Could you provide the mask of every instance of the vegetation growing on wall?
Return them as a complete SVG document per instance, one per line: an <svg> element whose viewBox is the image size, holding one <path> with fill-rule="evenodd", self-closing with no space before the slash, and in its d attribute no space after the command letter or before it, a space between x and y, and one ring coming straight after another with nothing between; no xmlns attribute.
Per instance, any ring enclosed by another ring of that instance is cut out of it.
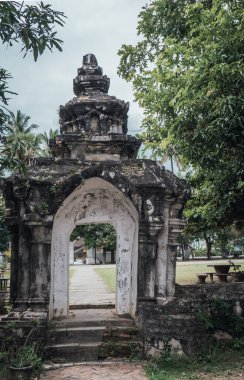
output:
<svg viewBox="0 0 244 380"><path fill-rule="evenodd" d="M217 298L210 301L209 305L208 312L204 311L199 311L197 315L198 319L202 321L206 329L210 333L217 331L223 331L227 332L233 336L239 338L244 337L244 320L243 316L236 315L233 309L233 305L229 302Z"/></svg>

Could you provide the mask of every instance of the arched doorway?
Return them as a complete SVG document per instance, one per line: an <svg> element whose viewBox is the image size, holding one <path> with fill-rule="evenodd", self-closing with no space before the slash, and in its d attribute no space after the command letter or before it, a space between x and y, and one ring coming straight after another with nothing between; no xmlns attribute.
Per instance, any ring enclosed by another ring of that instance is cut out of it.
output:
<svg viewBox="0 0 244 380"><path fill-rule="evenodd" d="M49 318L64 316L68 316L69 294L68 288L69 280L68 270L69 256L69 240L70 234L76 225L90 223L110 223L115 227L117 237L116 289L115 307L117 315L129 314L135 316L137 295L137 272L138 250L138 214L135 208L128 198L119 190L108 182L96 177L87 180L75 189L64 202L57 212L54 219L52 235L51 256L51 283L49 313Z"/></svg>
<svg viewBox="0 0 244 380"><path fill-rule="evenodd" d="M69 310L92 308L115 308L116 278L116 250L117 236L114 227L108 223L93 223L87 224L77 225L71 234L70 239L69 266Z"/></svg>

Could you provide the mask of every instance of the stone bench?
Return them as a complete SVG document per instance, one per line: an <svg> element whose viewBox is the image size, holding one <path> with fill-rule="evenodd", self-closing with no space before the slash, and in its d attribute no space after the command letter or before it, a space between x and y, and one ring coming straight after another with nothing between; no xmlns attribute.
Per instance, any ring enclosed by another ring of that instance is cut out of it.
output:
<svg viewBox="0 0 244 380"><path fill-rule="evenodd" d="M4 270L0 269L0 278L3 278L4 276Z"/></svg>
<svg viewBox="0 0 244 380"><path fill-rule="evenodd" d="M220 283L221 282L227 282L227 277L232 275L231 274L231 273L222 274L214 273L214 275L218 277Z"/></svg>
<svg viewBox="0 0 244 380"><path fill-rule="evenodd" d="M208 274L206 273L198 273L196 274L198 278L198 283L200 284L204 284L206 283L206 279L208 276Z"/></svg>
<svg viewBox="0 0 244 380"><path fill-rule="evenodd" d="M0 290L6 290L8 286L8 282L10 280L7 278L0 278Z"/></svg>
<svg viewBox="0 0 244 380"><path fill-rule="evenodd" d="M217 274L214 272L206 272L207 276L208 274L210 278L210 282L213 283L214 283L213 278L214 274L215 275Z"/></svg>
<svg viewBox="0 0 244 380"><path fill-rule="evenodd" d="M209 275L210 279L210 283L214 283L213 278L213 276L217 276L219 280L219 282L227 282L227 277L232 275L230 274L232 273L223 274L219 274L215 272L206 272L204 273L198 273L196 274L198 278L198 283L201 284L206 284L206 279Z"/></svg>

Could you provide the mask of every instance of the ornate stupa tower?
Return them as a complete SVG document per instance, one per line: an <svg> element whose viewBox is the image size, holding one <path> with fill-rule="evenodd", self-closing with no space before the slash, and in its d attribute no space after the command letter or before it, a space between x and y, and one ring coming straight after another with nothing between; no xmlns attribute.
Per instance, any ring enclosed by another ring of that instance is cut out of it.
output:
<svg viewBox="0 0 244 380"><path fill-rule="evenodd" d="M73 81L73 91L76 96L63 106L60 106L59 117L60 115L60 134L56 140L51 140L50 145L53 155L59 158L69 158L73 159L78 158L89 161L105 161L109 160L116 161L127 159L136 158L137 153L141 143L134 137L127 135L127 124L129 103L118 99L116 97L108 95L110 80L103 72L102 68L98 64L95 55L89 53L83 57L83 62L82 67L78 69L78 74Z"/></svg>

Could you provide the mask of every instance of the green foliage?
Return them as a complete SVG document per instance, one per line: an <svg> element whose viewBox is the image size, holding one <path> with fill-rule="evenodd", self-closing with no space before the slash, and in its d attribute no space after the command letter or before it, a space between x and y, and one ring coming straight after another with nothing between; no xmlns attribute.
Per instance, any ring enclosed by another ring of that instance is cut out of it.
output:
<svg viewBox="0 0 244 380"><path fill-rule="evenodd" d="M72 242L74 240L79 236L84 238L86 247L89 248L103 248L107 250L116 250L116 234L115 230L113 226L105 223L106 224L89 224L81 226L76 226L72 233L70 238Z"/></svg>
<svg viewBox="0 0 244 380"><path fill-rule="evenodd" d="M6 69L0 67L0 133L4 130L4 126L5 126L8 120L8 111L6 107L9 99L8 96L15 93L9 90L7 81L13 77L8 73Z"/></svg>
<svg viewBox="0 0 244 380"><path fill-rule="evenodd" d="M40 135L42 140L42 142L44 145L43 149L42 150L42 155L47 156L52 156L51 151L49 145L49 140L55 140L59 132L58 129L53 130L51 129L50 128L48 135L46 131Z"/></svg>
<svg viewBox="0 0 244 380"><path fill-rule="evenodd" d="M50 4L45 4L41 1L41 3L31 4L12 1L10 2L0 2L0 38L3 44L7 44L8 46L12 46L17 43L21 46L21 49L24 53L24 57L29 50L33 55L35 61L37 60L38 56L42 54L47 47L51 52L53 48L56 48L62 52L61 45L62 41L56 37L57 32L53 29L57 25L64 26L64 16L63 12L56 11L51 8Z"/></svg>
<svg viewBox="0 0 244 380"><path fill-rule="evenodd" d="M199 249L195 248L193 252L195 256L207 256L209 252L208 252L207 247L211 251L210 252L211 256L219 256L226 257L229 255L233 255L237 257L241 254L243 247L243 236L244 232L243 228L237 228L234 224L230 226L227 226L224 228L217 227L213 229L207 229L207 225L198 219L198 223L194 222L188 220L188 223L180 238L179 242L184 247L185 245L189 246L193 241L200 240L205 240L206 246L207 248ZM186 215L190 206L191 202L188 202L186 209Z"/></svg>
<svg viewBox="0 0 244 380"><path fill-rule="evenodd" d="M10 239L9 233L7 227L5 223L5 203L3 198L1 194L0 195L0 252L3 252L8 248Z"/></svg>
<svg viewBox="0 0 244 380"><path fill-rule="evenodd" d="M23 334L16 326L15 322L7 322L3 327L4 336L1 340L0 345L0 363L4 363L12 366L16 368L21 368L31 366L33 367L33 373L37 375L41 373L42 363L41 346L38 340L31 342L31 337L35 328L34 326L30 329L27 335Z"/></svg>
<svg viewBox="0 0 244 380"><path fill-rule="evenodd" d="M0 42L8 47L18 44L23 52L25 57L28 52L33 54L34 62L47 49L51 51L55 49L62 51L61 45L62 41L57 37L57 33L55 27L64 25L64 16L63 12L53 10L49 4L45 4L41 1L40 3L34 3L11 1L0 1ZM17 94L8 88L8 80L13 76L4 68L0 67L0 144L2 139L2 135L8 133L8 123L11 118L11 114L8 110L9 95ZM18 158L11 154L11 149L5 149L5 157L2 164L11 169L16 167L21 170L23 169L23 164L19 162ZM19 136L12 149L24 150L21 141L21 136ZM9 154L9 163L7 158Z"/></svg>
<svg viewBox="0 0 244 380"><path fill-rule="evenodd" d="M164 353L149 362L145 367L149 380L188 380L220 378L232 379L237 378L243 373L242 363L242 359L244 351L243 340L236 340L227 344L214 344L205 345L203 350L195 355L188 358L186 357L178 357L170 356Z"/></svg>
<svg viewBox="0 0 244 380"><path fill-rule="evenodd" d="M231 345L234 349L239 350L243 352L244 352L244 339L234 339Z"/></svg>
<svg viewBox="0 0 244 380"><path fill-rule="evenodd" d="M194 369L194 366L190 359L184 358L177 358L169 355L163 351L160 356L156 357L152 362L146 365L145 369L149 379L156 380L164 379L167 380L174 380L179 379L180 374L184 373L182 379L189 379L188 374L190 366Z"/></svg>
<svg viewBox="0 0 244 380"><path fill-rule="evenodd" d="M0 378L3 379L7 379L8 377L8 372L7 368L5 364L0 362Z"/></svg>
<svg viewBox="0 0 244 380"><path fill-rule="evenodd" d="M235 314L233 310L233 306L229 302L216 298L210 302L208 312L203 311L199 311L197 315L198 319L203 322L205 328L208 332L212 333L219 330L227 332L235 337L243 337L244 333L244 318L241 316Z"/></svg>
<svg viewBox="0 0 244 380"><path fill-rule="evenodd" d="M195 257L197 257L206 256L207 252L206 249L202 248L197 248L199 249L195 249L194 252Z"/></svg>
<svg viewBox="0 0 244 380"><path fill-rule="evenodd" d="M235 264L235 263L230 260L228 260L229 265L230 263L231 269L235 272L239 272L240 270L240 268L239 270L240 266Z"/></svg>
<svg viewBox="0 0 244 380"><path fill-rule="evenodd" d="M47 203L43 201L41 201L37 204L37 208L41 215L43 216L48 215L49 211L49 208Z"/></svg>
<svg viewBox="0 0 244 380"><path fill-rule="evenodd" d="M4 257L2 262L0 262L0 271L5 271L7 267L7 259L5 258Z"/></svg>
<svg viewBox="0 0 244 380"><path fill-rule="evenodd" d="M233 221L243 219L244 183L243 161L244 157L243 143L244 139L244 103L243 99L244 85L243 42L243 10L241 1L237 0L195 0L187 1L155 0L149 2L139 14L138 31L141 40L135 46L123 45L119 52L120 57L119 74L133 85L135 98L144 110L144 116L142 137L146 147L151 148L155 156L173 156L178 157L185 168L188 181L193 190L191 207L187 217L197 224L204 223L208 229L219 224L229 224Z"/></svg>
<svg viewBox="0 0 244 380"><path fill-rule="evenodd" d="M35 368L39 368L40 367L42 362L41 358L37 355L36 349L36 345L32 343L32 345L21 346L18 351L18 353L12 360L10 364L14 367L17 368L21 368L25 367L32 366Z"/></svg>
<svg viewBox="0 0 244 380"><path fill-rule="evenodd" d="M25 171L26 166L30 165L33 158L39 155L41 151L40 146L42 140L41 135L36 135L31 131L39 126L35 124L29 125L30 117L25 115L18 110L15 116L11 111L6 128L6 135L2 139L2 143L0 147L1 154L0 163L0 170L16 170L21 173Z"/></svg>

